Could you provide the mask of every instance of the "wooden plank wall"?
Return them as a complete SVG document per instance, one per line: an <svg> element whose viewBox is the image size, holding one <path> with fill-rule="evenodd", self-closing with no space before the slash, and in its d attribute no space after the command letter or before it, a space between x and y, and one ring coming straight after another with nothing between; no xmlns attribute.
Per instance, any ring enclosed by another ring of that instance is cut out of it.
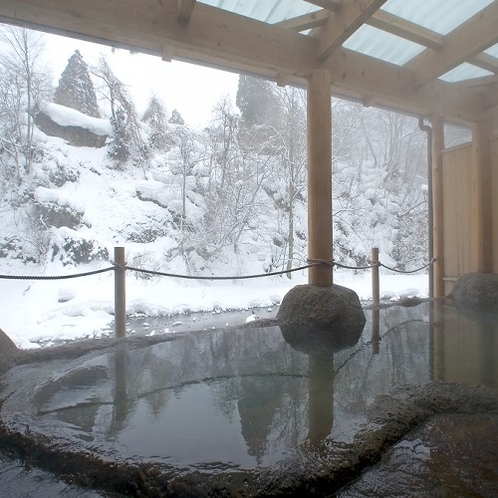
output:
<svg viewBox="0 0 498 498"><path fill-rule="evenodd" d="M491 142L491 164L492 162L491 182L492 188L491 192L492 216L492 237L493 267L493 273L498 273L498 137L495 137Z"/></svg>
<svg viewBox="0 0 498 498"><path fill-rule="evenodd" d="M476 267L475 236L472 222L474 199L472 167L472 152L470 144L466 144L443 151L443 211L444 265L444 290L445 296L450 292L456 279L463 274L475 271Z"/></svg>
<svg viewBox="0 0 498 498"><path fill-rule="evenodd" d="M474 220L476 199L475 198L471 143L443 150L443 216L444 258L444 290L446 296L451 291L457 278L467 273L477 271L477 245ZM492 231L489 235L492 239L493 265L493 272L498 274L498 137L494 137L490 143L492 171L491 186Z"/></svg>

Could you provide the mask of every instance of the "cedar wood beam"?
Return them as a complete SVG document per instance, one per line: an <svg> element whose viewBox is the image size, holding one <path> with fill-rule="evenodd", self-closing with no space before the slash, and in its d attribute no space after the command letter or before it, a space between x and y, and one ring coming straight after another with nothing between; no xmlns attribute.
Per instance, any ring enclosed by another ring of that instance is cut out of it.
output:
<svg viewBox="0 0 498 498"><path fill-rule="evenodd" d="M283 78L293 84L306 85L307 78L318 68L330 70L335 94L360 99L368 99L398 110L425 115L438 111L449 118L469 122L477 121L485 99L463 87L453 90L450 85L436 82L418 92L414 92L415 74L411 71L339 47L327 60L323 62L317 59L318 40L281 28L229 13L198 2L192 12L188 24L180 23L177 18L178 12L177 0L142 0L139 5L135 0L117 0L110 2L87 0L83 4L78 0L1 0L0 15L10 22L78 38L131 49L158 56L169 54L178 59L234 71L250 73L271 79Z"/></svg>
<svg viewBox="0 0 498 498"><path fill-rule="evenodd" d="M386 0L346 0L339 11L335 15L331 16L320 34L319 39L318 58L323 61L330 56L332 52L338 48L368 19L384 4Z"/></svg>
<svg viewBox="0 0 498 498"><path fill-rule="evenodd" d="M177 17L179 21L184 23L188 23L192 14L193 10L195 6L196 0L178 0Z"/></svg>
<svg viewBox="0 0 498 498"><path fill-rule="evenodd" d="M342 1L340 0L305 0L306 2L317 6L322 8L333 12L337 12L341 9L342 5Z"/></svg>
<svg viewBox="0 0 498 498"><path fill-rule="evenodd" d="M379 9L371 18L366 21L366 24L421 45L434 49L440 48L443 44L443 36L435 32L385 11Z"/></svg>
<svg viewBox="0 0 498 498"><path fill-rule="evenodd" d="M405 66L416 73L416 81L417 87L423 86L476 55L498 42L498 2L494 2L444 37L444 45L438 50L426 50Z"/></svg>

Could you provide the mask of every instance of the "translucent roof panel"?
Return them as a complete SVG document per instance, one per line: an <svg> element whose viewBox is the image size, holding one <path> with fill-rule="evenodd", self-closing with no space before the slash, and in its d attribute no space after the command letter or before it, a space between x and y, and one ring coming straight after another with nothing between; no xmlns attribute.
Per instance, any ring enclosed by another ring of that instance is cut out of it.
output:
<svg viewBox="0 0 498 498"><path fill-rule="evenodd" d="M442 35L446 35L493 2L495 0L388 0L380 9L436 32Z"/></svg>
<svg viewBox="0 0 498 498"><path fill-rule="evenodd" d="M402 65L423 51L425 47L397 36L367 25L362 25L343 45L343 47L397 65Z"/></svg>
<svg viewBox="0 0 498 498"><path fill-rule="evenodd" d="M496 58L498 58L498 44L495 45L486 50L485 49L485 53L492 56Z"/></svg>
<svg viewBox="0 0 498 498"><path fill-rule="evenodd" d="M484 69L478 67L468 63L463 63L450 71L446 73L439 78L440 79L447 82L454 82L463 81L471 79L493 75L493 73Z"/></svg>
<svg viewBox="0 0 498 498"><path fill-rule="evenodd" d="M302 0L198 0L202 3L226 10L246 17L272 24L320 10L320 7L311 4Z"/></svg>

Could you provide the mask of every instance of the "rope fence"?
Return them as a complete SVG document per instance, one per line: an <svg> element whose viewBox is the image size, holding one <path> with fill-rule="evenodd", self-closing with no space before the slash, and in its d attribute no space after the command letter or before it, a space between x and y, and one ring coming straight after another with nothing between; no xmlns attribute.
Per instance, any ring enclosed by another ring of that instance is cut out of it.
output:
<svg viewBox="0 0 498 498"><path fill-rule="evenodd" d="M306 265L286 270L259 274L236 276L199 276L170 273L144 269L126 265L124 247L115 247L113 266L97 270L73 274L53 276L15 275L0 274L0 279L15 280L33 280L37 281L48 280L62 280L86 277L113 271L115 276L114 294L115 330L115 337L126 337L126 270L154 276L195 280L209 280L213 281L228 280L242 280L276 276L304 270L316 266L323 266L334 267L352 270L372 270L372 301L374 305L379 304L380 298L379 269L382 267L393 272L403 274L412 274L427 268L435 262L437 258L433 258L427 264L414 270L403 270L389 267L378 260L379 251L376 247L372 248L369 264L362 266L350 266L339 263L334 260L308 259Z"/></svg>

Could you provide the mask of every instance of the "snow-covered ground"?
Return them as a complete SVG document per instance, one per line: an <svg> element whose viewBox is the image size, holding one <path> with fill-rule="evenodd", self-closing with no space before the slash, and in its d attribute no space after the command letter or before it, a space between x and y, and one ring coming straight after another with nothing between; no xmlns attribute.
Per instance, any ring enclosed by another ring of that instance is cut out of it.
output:
<svg viewBox="0 0 498 498"><path fill-rule="evenodd" d="M39 342L70 340L113 334L114 273L112 271L94 276L67 280L37 281L0 279L0 327L21 349L39 347ZM190 312L205 312L257 308L274 308L292 286L308 282L305 271L293 273L293 279L273 277L234 281L205 281L183 280L166 277L155 277L149 280L137 279L131 271L126 274L127 314L144 314L148 316L167 316ZM381 298L395 300L404 297L426 297L428 293L428 278L426 274L416 275L380 274ZM371 274L367 271L356 275L351 271L334 272L334 282L355 290L362 301L371 299ZM0 274L10 274L41 275L39 267L31 268L12 262L11 266L1 268ZM72 271L61 267L58 272L46 271L45 275L78 273L99 268L93 266ZM246 314L241 313L240 323L229 323L233 326L244 324ZM100 268L109 266L104 263Z"/></svg>

